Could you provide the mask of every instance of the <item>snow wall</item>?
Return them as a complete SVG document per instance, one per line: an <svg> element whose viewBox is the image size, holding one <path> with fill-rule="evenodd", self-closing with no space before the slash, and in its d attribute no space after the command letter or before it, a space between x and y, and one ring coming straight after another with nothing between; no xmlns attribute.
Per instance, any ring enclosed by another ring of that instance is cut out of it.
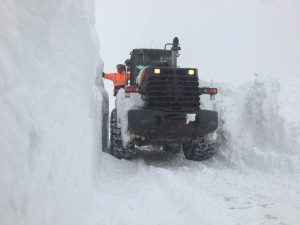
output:
<svg viewBox="0 0 300 225"><path fill-rule="evenodd" d="M219 154L223 162L228 162L236 167L240 169L247 168L252 168L270 172L300 173L300 119L299 115L300 107L299 91L300 81L299 77L287 76L256 75L252 82L236 87L226 84L214 84L220 89L213 106L219 113L219 126L217 132L218 136Z"/></svg>
<svg viewBox="0 0 300 225"><path fill-rule="evenodd" d="M102 96L105 95L101 78L95 87L96 74L99 74L100 62L98 51L98 41L94 28L94 2L90 0L67 0L39 1L31 0L25 1L5 0L0 2L0 47L1 51L0 60L0 176L0 225L24 224L29 225L52 224L96 224L95 217L88 216L94 205L93 197L96 163L99 159L101 148L101 108Z"/></svg>

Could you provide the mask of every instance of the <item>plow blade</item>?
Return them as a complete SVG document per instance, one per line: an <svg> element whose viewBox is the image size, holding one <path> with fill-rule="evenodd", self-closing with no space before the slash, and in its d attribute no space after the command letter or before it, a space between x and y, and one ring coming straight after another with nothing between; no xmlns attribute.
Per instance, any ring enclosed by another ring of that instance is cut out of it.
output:
<svg viewBox="0 0 300 225"><path fill-rule="evenodd" d="M193 138L202 137L207 134L212 132L217 129L218 123L218 117L217 112L208 110L198 110L195 114L195 121L187 121L186 114L177 114L149 109L142 109L140 110L130 110L128 113L128 129L129 133L140 140L140 145L153 144L178 143L183 143L188 141Z"/></svg>

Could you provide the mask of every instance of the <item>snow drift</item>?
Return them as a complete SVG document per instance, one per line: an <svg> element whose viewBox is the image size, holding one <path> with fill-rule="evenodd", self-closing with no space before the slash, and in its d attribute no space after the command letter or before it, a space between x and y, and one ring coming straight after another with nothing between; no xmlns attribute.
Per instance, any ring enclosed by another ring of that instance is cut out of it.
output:
<svg viewBox="0 0 300 225"><path fill-rule="evenodd" d="M256 75L254 81L245 84L237 88L233 88L224 84L219 86L220 93L214 106L219 110L220 124L218 132L220 149L219 153L232 163L271 172L274 171L295 172L299 173L300 151L300 118L298 114L300 110L299 89L300 79L286 76L270 76Z"/></svg>
<svg viewBox="0 0 300 225"><path fill-rule="evenodd" d="M95 224L95 218L87 216L94 206L93 195L94 190L93 185L96 166L93 162L98 161L101 149L101 98L102 84L98 81L98 88L95 87L96 68L99 68L98 43L94 28L94 8L93 1L63 1L59 0L49 1L37 1L31 0L26 2L14 1L1 1L0 6L1 35L0 44L1 51L0 62L0 172L0 220L2 225L21 224L31 225L50 224Z"/></svg>

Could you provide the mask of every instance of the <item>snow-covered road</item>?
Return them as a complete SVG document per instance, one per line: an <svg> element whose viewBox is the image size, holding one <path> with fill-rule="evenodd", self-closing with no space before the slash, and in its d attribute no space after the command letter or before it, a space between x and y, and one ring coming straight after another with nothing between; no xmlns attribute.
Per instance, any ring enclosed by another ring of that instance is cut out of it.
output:
<svg viewBox="0 0 300 225"><path fill-rule="evenodd" d="M204 163L191 162L184 159L182 155L172 157L157 153L155 158L144 157L130 162L117 160L106 155L102 157L101 171L99 176L98 195L99 201L98 206L102 213L101 224L188 224L286 224L299 224L300 218L299 213L300 207L299 200L299 179L290 174L271 174L251 168L245 171L232 168L230 164L226 164L223 159L217 158Z"/></svg>

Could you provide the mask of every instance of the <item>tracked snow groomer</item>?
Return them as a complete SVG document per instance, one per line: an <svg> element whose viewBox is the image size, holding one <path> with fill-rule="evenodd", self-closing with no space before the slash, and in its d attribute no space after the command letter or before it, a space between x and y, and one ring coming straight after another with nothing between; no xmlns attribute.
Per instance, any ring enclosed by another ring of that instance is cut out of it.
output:
<svg viewBox="0 0 300 225"><path fill-rule="evenodd" d="M131 53L131 58L126 61L126 65L131 74L130 84L125 87L125 95L129 97L134 94L138 94L144 103L142 108L128 110L126 121L128 125L126 129L129 135L129 141L126 141L122 138L121 125L117 115L119 110L124 110L116 108L112 111L110 124L111 128L110 145L109 153L118 158L132 159L135 154L135 150L136 146L145 146L149 145L156 146L163 150L168 152L177 153L182 150L186 158L192 160L204 160L210 158L215 152L215 141L209 138L210 134L214 132L218 125L218 116L216 111L204 110L200 108L200 95L207 94L213 97L217 92L217 88L203 87L199 87L198 72L196 68L179 68L177 65L177 58L181 49L179 45L179 41L176 36L172 43L167 43L163 49L134 49ZM166 48L171 45L171 49Z"/></svg>

